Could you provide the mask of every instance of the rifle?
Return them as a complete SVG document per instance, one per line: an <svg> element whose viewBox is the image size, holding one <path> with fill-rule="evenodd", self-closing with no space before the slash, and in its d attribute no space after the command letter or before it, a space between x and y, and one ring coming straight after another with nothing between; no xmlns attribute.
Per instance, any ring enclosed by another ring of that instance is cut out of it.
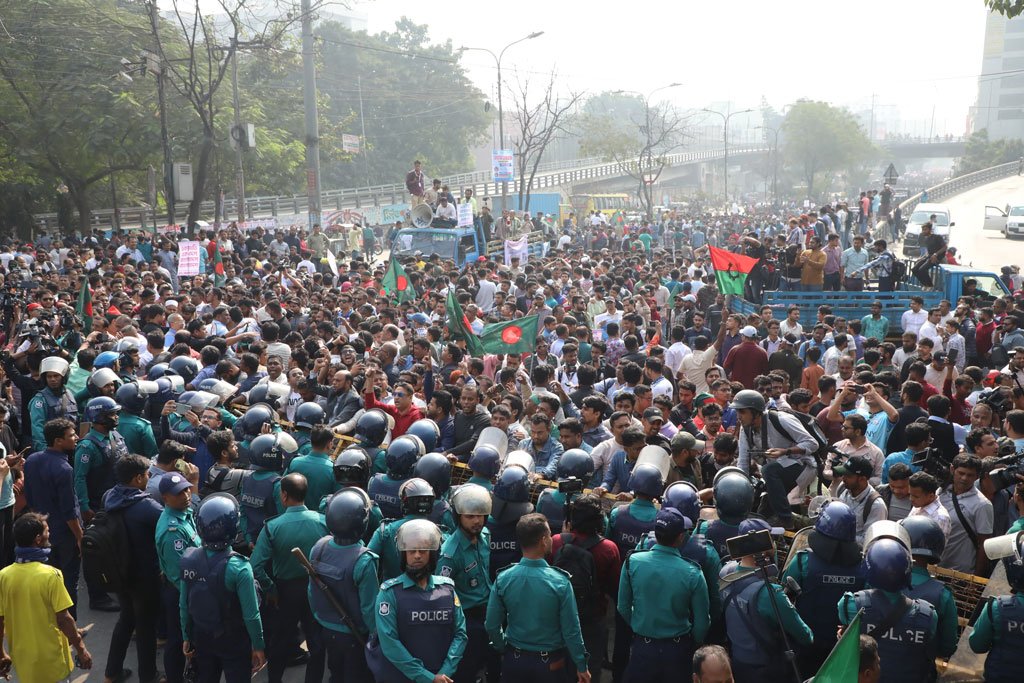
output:
<svg viewBox="0 0 1024 683"><path fill-rule="evenodd" d="M351 617L331 590L321 577L300 548L296 547L290 551L293 555L303 566L311 579L318 589L322 591L334 610L338 613L361 647L366 647L366 639L359 631Z"/></svg>

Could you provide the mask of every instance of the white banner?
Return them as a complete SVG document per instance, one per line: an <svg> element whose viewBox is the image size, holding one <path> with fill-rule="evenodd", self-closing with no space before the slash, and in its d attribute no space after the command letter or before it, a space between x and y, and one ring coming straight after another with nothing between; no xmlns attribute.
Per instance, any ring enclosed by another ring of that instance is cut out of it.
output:
<svg viewBox="0 0 1024 683"><path fill-rule="evenodd" d="M327 255L328 265L333 274L336 276L339 274L336 258L332 251L328 248Z"/></svg>
<svg viewBox="0 0 1024 683"><path fill-rule="evenodd" d="M250 231L260 227L264 228L266 230L275 230L277 226L277 218L266 218L264 219L260 219L245 221L238 224L238 228L243 231Z"/></svg>
<svg viewBox="0 0 1024 683"><path fill-rule="evenodd" d="M458 206L458 227L472 227L474 223L472 209L472 205L468 203L463 203Z"/></svg>
<svg viewBox="0 0 1024 683"><path fill-rule="evenodd" d="M201 261L200 251L202 247L201 243L197 241L178 241L179 253L177 274L179 278L195 276L200 273Z"/></svg>
<svg viewBox="0 0 1024 683"><path fill-rule="evenodd" d="M510 265L512 257L518 257L521 264L526 263L528 259L528 252L529 248L528 241L528 235L524 235L516 240L505 240L504 245L504 257L505 265Z"/></svg>
<svg viewBox="0 0 1024 683"><path fill-rule="evenodd" d="M512 150L492 150L492 182L514 182L515 175L514 166L514 156Z"/></svg>
<svg viewBox="0 0 1024 683"><path fill-rule="evenodd" d="M361 139L359 135L346 134L342 134L342 144L343 152L348 153L359 153L361 148Z"/></svg>

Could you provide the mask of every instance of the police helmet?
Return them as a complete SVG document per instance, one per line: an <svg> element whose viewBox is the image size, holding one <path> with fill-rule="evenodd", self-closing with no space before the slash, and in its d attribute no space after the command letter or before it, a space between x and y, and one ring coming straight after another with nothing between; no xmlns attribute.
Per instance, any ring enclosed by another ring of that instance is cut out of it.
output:
<svg viewBox="0 0 1024 683"><path fill-rule="evenodd" d="M662 496L662 506L676 509L685 517L695 524L699 520L701 506L697 490L689 481L676 481L666 487Z"/></svg>
<svg viewBox="0 0 1024 683"><path fill-rule="evenodd" d="M239 516L239 506L237 500L228 493L218 492L205 497L200 504L196 519L196 527L204 546L212 550L223 550L230 546L237 535Z"/></svg>
<svg viewBox="0 0 1024 683"><path fill-rule="evenodd" d="M378 448L383 442L387 434L389 424L387 417L381 410L368 410L357 419L354 434L357 440L363 445L372 448Z"/></svg>
<svg viewBox="0 0 1024 683"><path fill-rule="evenodd" d="M732 407L736 410L749 409L759 413L764 411L766 405L764 396L758 392L753 390L742 390L736 394L732 401Z"/></svg>
<svg viewBox="0 0 1024 683"><path fill-rule="evenodd" d="M483 445L475 447L468 461L468 466L472 472L491 480L499 472L501 465L501 456L497 449L489 445Z"/></svg>
<svg viewBox="0 0 1024 683"><path fill-rule="evenodd" d="M83 418L85 421L113 429L117 424L117 415L121 412L121 407L114 399L104 396L89 399L85 407Z"/></svg>
<svg viewBox="0 0 1024 683"><path fill-rule="evenodd" d="M655 498L661 494L664 488L664 478L662 473L658 468L651 465L643 464L637 464L633 469L628 482L628 488L635 493L644 495Z"/></svg>
<svg viewBox="0 0 1024 683"><path fill-rule="evenodd" d="M295 426L303 428L311 429L316 426L325 424L325 413L322 407L318 404L314 402L304 402L297 407L295 413Z"/></svg>
<svg viewBox="0 0 1024 683"><path fill-rule="evenodd" d="M851 542L856 541L856 515L849 505L841 501L832 500L820 508L813 529L818 533L838 541Z"/></svg>
<svg viewBox="0 0 1024 683"><path fill-rule="evenodd" d="M351 487L366 489L368 484L372 467L372 458L369 453L360 446L349 446L338 454L334 462L333 471L336 483Z"/></svg>
<svg viewBox="0 0 1024 683"><path fill-rule="evenodd" d="M183 378L175 375L165 375L155 380L158 387L154 400L165 403L170 400L176 399L182 392L184 385Z"/></svg>
<svg viewBox="0 0 1024 683"><path fill-rule="evenodd" d="M326 525L334 537L334 541L340 545L350 545L356 543L364 536L369 522L371 507L371 501L366 492L361 489L353 487L346 487L337 492L328 502L325 514Z"/></svg>
<svg viewBox="0 0 1024 683"><path fill-rule="evenodd" d="M754 499L754 488L748 476L741 469L734 467L726 467L717 472L713 481L713 487L715 506L718 512L719 519L728 524L737 525L750 512Z"/></svg>
<svg viewBox="0 0 1024 683"><path fill-rule="evenodd" d="M467 483L454 489L451 498L451 505L455 514L460 515L489 515L492 508L492 500L490 492L485 488L477 484Z"/></svg>
<svg viewBox="0 0 1024 683"><path fill-rule="evenodd" d="M298 445L291 436L282 432L270 434L262 434L253 439L249 446L250 456L250 461L255 468L265 470L278 471L282 469L288 455L294 456L298 450Z"/></svg>
<svg viewBox="0 0 1024 683"><path fill-rule="evenodd" d="M402 513L406 515L426 515L432 512L436 498L433 488L426 480L419 478L412 478L402 483L399 489L399 495Z"/></svg>
<svg viewBox="0 0 1024 683"><path fill-rule="evenodd" d="M136 339L132 338L125 338L118 341L114 349L119 355L118 359L122 369L133 367L137 364L140 345Z"/></svg>
<svg viewBox="0 0 1024 683"><path fill-rule="evenodd" d="M49 356L41 360L39 371L41 376L49 372L59 374L62 378L66 378L69 370L69 362L62 358L57 356Z"/></svg>
<svg viewBox="0 0 1024 683"><path fill-rule="evenodd" d="M417 460L426 453L423 444L417 436L404 435L392 441L388 446L385 459L386 469L389 476L394 479L404 479L409 477Z"/></svg>
<svg viewBox="0 0 1024 683"><path fill-rule="evenodd" d="M119 387L121 383L120 379L112 369L108 368L99 368L93 370L88 380L91 387L97 392L109 384L114 383L115 387Z"/></svg>
<svg viewBox="0 0 1024 683"><path fill-rule="evenodd" d="M249 407L246 411L237 421L236 426L239 433L235 435L241 440L252 440L260 434L264 424L274 424L276 415L275 412L268 406L261 404ZM180 397L184 398L185 394Z"/></svg>
<svg viewBox="0 0 1024 683"><path fill-rule="evenodd" d="M197 375L201 369L198 362L189 356L178 356L171 359L168 364L168 371L172 371L176 374L184 378L186 384L190 384Z"/></svg>
<svg viewBox="0 0 1024 683"><path fill-rule="evenodd" d="M526 470L518 466L509 466L502 470L499 474L493 489L494 497L507 503L530 503L530 488L528 474Z"/></svg>
<svg viewBox="0 0 1024 683"><path fill-rule="evenodd" d="M112 351L104 351L97 355L93 364L94 369L107 368L113 369L119 358L119 353Z"/></svg>
<svg viewBox="0 0 1024 683"><path fill-rule="evenodd" d="M412 423L404 434L419 437L423 444L426 452L434 452L438 447L440 440L440 431L438 426L432 419L421 419Z"/></svg>
<svg viewBox="0 0 1024 683"><path fill-rule="evenodd" d="M451 464L443 454L434 452L425 454L416 461L412 471L414 477L422 478L430 484L437 498L443 498L448 492L451 487L451 476L452 468Z"/></svg>
<svg viewBox="0 0 1024 683"><path fill-rule="evenodd" d="M154 380L154 381L159 379L165 375L169 367L165 361L160 363L154 363L148 367L146 373L147 379Z"/></svg>
<svg viewBox="0 0 1024 683"><path fill-rule="evenodd" d="M138 382L131 382L123 385L117 389L115 396L117 402L126 413L138 416L142 414L145 409L149 393L143 391Z"/></svg>
<svg viewBox="0 0 1024 683"><path fill-rule="evenodd" d="M565 479L574 478L588 485L594 472L594 465L593 460L589 453L580 448L573 448L564 452L558 462L556 468L558 479Z"/></svg>
<svg viewBox="0 0 1024 683"><path fill-rule="evenodd" d="M427 575L432 574L436 567L442 541L442 533L437 525L427 519L414 519L406 522L400 526L396 534L395 542L400 555L400 568L405 573L407 565L406 552L416 550L425 550L430 551L430 559L427 569L422 573Z"/></svg>
<svg viewBox="0 0 1024 683"><path fill-rule="evenodd" d="M273 409L278 409L283 406L287 395L290 391L289 386L269 381L256 384L249 392L247 396L247 403L251 406L258 404L264 404L269 406Z"/></svg>
<svg viewBox="0 0 1024 683"><path fill-rule="evenodd" d="M882 537L875 540L867 547L864 557L864 562L867 582L873 587L892 592L899 592L905 588L910 587L912 566L910 551L896 539L891 537Z"/></svg>
<svg viewBox="0 0 1024 683"><path fill-rule="evenodd" d="M1002 539L991 539L997 541L1002 540L1002 545L1012 545L1010 554L1003 557L1003 562L1008 582L1014 592L1024 592L1024 561L1021 559L1024 554L1024 546L1021 542L1022 533L1019 532L1011 537L1004 536ZM986 551L988 551L988 546L991 541L986 541Z"/></svg>
<svg viewBox="0 0 1024 683"><path fill-rule="evenodd" d="M897 522L908 532L911 542L911 555L933 559L936 564L940 560L946 544L946 536L937 522L933 519L924 515L912 515Z"/></svg>
<svg viewBox="0 0 1024 683"><path fill-rule="evenodd" d="M224 380L212 377L201 381L197 387L198 390L216 395L221 402L226 402L236 394L238 388L233 384Z"/></svg>
<svg viewBox="0 0 1024 683"><path fill-rule="evenodd" d="M199 390L192 392L185 392L192 394L186 399L182 398L181 401L186 402L194 409L199 412L203 410L217 406L220 401L218 396L209 392Z"/></svg>

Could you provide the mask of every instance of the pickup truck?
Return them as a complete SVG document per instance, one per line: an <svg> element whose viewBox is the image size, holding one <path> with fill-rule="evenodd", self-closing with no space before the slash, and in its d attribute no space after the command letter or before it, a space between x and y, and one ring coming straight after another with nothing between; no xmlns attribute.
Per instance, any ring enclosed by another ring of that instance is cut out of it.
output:
<svg viewBox="0 0 1024 683"><path fill-rule="evenodd" d="M993 299L1011 293L996 273L960 266L942 264L934 267L933 277L936 287L927 289L921 287L913 277L900 290L888 292L868 291L861 292L835 291L796 292L792 291L768 291L763 294L763 303L757 304L734 296L731 307L734 312L745 315L757 314L764 304L773 308L773 318L780 320L785 318L790 307L795 305L801 308L800 323L807 330L817 322L817 307L826 303L832 308L833 314L849 320L860 319L869 314L872 301L882 301L882 314L895 324L893 328L898 333L901 314L908 309L910 296L922 296L925 310L938 306L939 301L945 299L955 304L959 297L969 295L984 299Z"/></svg>
<svg viewBox="0 0 1024 683"><path fill-rule="evenodd" d="M481 256L486 256L494 260L504 260L504 244L501 240L482 241L473 227L458 228L405 228L398 231L394 236L391 247L391 253L397 256L414 255L417 251L426 257L436 253L443 259L453 261L460 265L474 262ZM528 236L528 251L530 258L539 258L544 254L546 242L541 232L533 231Z"/></svg>

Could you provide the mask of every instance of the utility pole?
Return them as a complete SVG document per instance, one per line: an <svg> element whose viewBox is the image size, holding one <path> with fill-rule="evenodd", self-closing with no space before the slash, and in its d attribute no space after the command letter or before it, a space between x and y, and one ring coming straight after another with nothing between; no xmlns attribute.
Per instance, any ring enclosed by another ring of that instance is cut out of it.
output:
<svg viewBox="0 0 1024 683"><path fill-rule="evenodd" d="M156 69L157 88L163 159L163 177L165 197L167 208L167 224L172 226L175 222L175 197L173 183L173 162L167 126L167 118L165 94L165 72L164 65L158 62ZM149 17L153 33L159 46L159 17L155 0L148 3Z"/></svg>
<svg viewBox="0 0 1024 683"><path fill-rule="evenodd" d="M235 142L236 166L237 219L240 224L246 220L245 211L245 198L242 142L247 140L247 134L241 127L240 106L238 87L238 73L237 64L239 48L237 39L232 37L231 41L232 77L234 120L234 124L232 136Z"/></svg>
<svg viewBox="0 0 1024 683"><path fill-rule="evenodd" d="M368 152L365 129L365 122L363 106L363 101L361 87L361 76L357 76L357 85L359 101L360 120L361 130L361 144L360 148L364 162L365 182L367 187L371 186L370 179Z"/></svg>
<svg viewBox="0 0 1024 683"><path fill-rule="evenodd" d="M308 209L310 229L321 221L321 197L317 93L311 10L311 0L301 0L302 54L304 78L304 98ZM365 145L365 133L363 143Z"/></svg>

